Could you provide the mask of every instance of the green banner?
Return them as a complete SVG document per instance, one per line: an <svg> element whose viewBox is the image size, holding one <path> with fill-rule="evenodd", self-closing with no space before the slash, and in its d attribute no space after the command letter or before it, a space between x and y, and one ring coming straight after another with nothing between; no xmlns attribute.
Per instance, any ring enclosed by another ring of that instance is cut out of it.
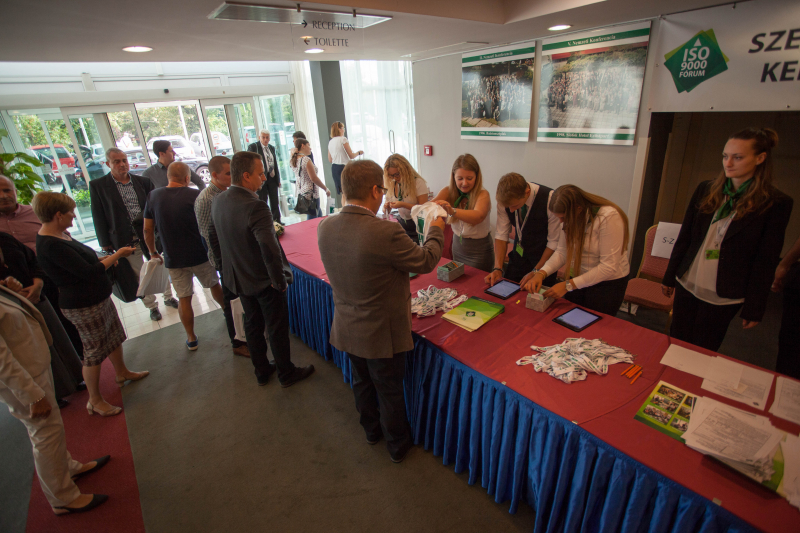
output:
<svg viewBox="0 0 800 533"><path fill-rule="evenodd" d="M545 132L539 131L537 134L537 138L552 138L575 139L617 140L635 140L635 133L602 133L580 132L571 132L567 131L561 132Z"/></svg>
<svg viewBox="0 0 800 533"><path fill-rule="evenodd" d="M529 132L519 132L497 131L477 131L466 129L461 129L461 136L473 136L496 137L523 137L527 138L529 136Z"/></svg>
<svg viewBox="0 0 800 533"><path fill-rule="evenodd" d="M520 55L535 54L535 46L531 47L500 52L490 53L483 55L474 56L472 57L462 58L462 64L494 59L501 59L512 58Z"/></svg>
<svg viewBox="0 0 800 533"><path fill-rule="evenodd" d="M544 44L541 50L546 51L581 46L592 44L605 44L610 42L643 36L649 36L650 32L650 27L640 29L605 35L588 37L560 42L556 43Z"/></svg>

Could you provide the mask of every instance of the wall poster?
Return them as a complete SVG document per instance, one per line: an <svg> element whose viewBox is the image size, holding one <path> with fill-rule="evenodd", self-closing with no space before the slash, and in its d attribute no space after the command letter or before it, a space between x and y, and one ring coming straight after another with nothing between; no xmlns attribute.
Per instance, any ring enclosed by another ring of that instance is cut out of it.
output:
<svg viewBox="0 0 800 533"><path fill-rule="evenodd" d="M535 44L532 42L467 53L462 55L461 132L461 139L483 139L527 142L529 138L534 70Z"/></svg>
<svg viewBox="0 0 800 533"><path fill-rule="evenodd" d="M542 47L542 66L537 141L548 142L633 145L643 84L650 34L650 21L641 23L602 29L571 35L567 41L562 37L545 40Z"/></svg>

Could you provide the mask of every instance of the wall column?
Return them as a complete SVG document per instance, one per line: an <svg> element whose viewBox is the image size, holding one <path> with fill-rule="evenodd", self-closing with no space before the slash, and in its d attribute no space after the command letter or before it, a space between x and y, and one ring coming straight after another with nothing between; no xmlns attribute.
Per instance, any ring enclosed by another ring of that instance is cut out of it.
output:
<svg viewBox="0 0 800 533"><path fill-rule="evenodd" d="M328 160L328 142L330 138L330 127L333 122L338 121L346 124L339 61L310 61L310 70L319 136L322 153L315 157L315 162L325 168L326 185L335 195L336 191L332 177L331 164ZM336 197L336 206L341 208L341 197Z"/></svg>

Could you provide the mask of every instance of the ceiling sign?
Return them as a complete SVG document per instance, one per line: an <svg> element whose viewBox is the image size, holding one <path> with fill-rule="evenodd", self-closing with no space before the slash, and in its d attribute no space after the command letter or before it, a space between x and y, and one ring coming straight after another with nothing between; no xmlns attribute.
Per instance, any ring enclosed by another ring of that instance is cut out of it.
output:
<svg viewBox="0 0 800 533"><path fill-rule="evenodd" d="M349 12L333 11L303 8L301 3L294 7L261 5L238 2L224 2L208 16L209 19L226 20L237 20L297 24L302 25L304 21L310 25L312 21L331 23L352 24L359 28L365 28L392 19L391 16L358 13L355 9Z"/></svg>
<svg viewBox="0 0 800 533"><path fill-rule="evenodd" d="M322 16L317 13L306 13L306 18L300 23L291 23L291 35L294 49L298 51L311 51L320 50L326 54L346 53L363 50L364 36L364 31L361 25L363 21L356 17L338 17Z"/></svg>

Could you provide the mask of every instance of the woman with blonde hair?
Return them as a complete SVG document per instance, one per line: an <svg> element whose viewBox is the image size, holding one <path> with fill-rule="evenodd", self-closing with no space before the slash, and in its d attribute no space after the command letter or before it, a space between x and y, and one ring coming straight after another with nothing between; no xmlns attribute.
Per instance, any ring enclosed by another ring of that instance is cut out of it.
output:
<svg viewBox="0 0 800 533"><path fill-rule="evenodd" d="M345 125L341 122L336 122L332 123L330 133L331 139L328 146L328 158L332 165L332 175L338 196L342 194L341 181L341 173L347 163L351 160L359 156L364 154L363 150L354 153L351 149L348 141L345 135Z"/></svg>
<svg viewBox="0 0 800 533"><path fill-rule="evenodd" d="M398 209L398 221L412 240L417 242L418 238L416 226L411 217L411 208L428 202L428 186L426 181L418 174L405 157L399 154L394 154L388 157L384 166L384 186L386 190L384 212L388 214L393 209Z"/></svg>
<svg viewBox="0 0 800 533"><path fill-rule="evenodd" d="M311 207L307 214L307 221L321 216L320 203L319 188L323 189L329 197L331 193L329 190L318 176L317 172L317 168L310 158L311 153L311 149L309 141L303 138L297 138L294 143L296 150L292 155L290 159L290 165L296 177L296 183L298 198L305 197L311 200Z"/></svg>
<svg viewBox="0 0 800 533"><path fill-rule="evenodd" d="M662 283L662 291L665 296L674 296L671 336L714 351L719 349L732 319L741 310L742 325L745 330L756 326L763 317L774 272L777 266L793 204L793 200L773 186L772 149L777 145L778 136L775 130L748 128L734 134L728 139L722 154L723 170L715 180L702 182L697 188L689 204Z"/></svg>
<svg viewBox="0 0 800 533"><path fill-rule="evenodd" d="M452 249L454 260L487 272L492 270L494 262L494 248L490 230L490 219L491 201L489 193L483 188L481 169L475 157L470 154L464 154L455 159L452 167L449 185L441 190L433 201L441 206L449 215L448 223L452 226L454 234Z"/></svg>
<svg viewBox="0 0 800 533"><path fill-rule="evenodd" d="M123 247L112 254L99 259L94 250L70 237L66 230L73 225L75 204L74 200L65 194L52 192L38 192L32 202L33 210L42 223L36 240L37 257L42 268L59 288L59 303L64 315L77 328L84 346L83 375L89 394L89 401L86 406L89 415L98 414L104 417L118 415L123 408L110 405L101 395L99 383L102 363L107 357L111 360L116 376L115 380L120 388L127 381L137 381L147 376L149 372L133 372L128 369L123 358L122 342L127 338L116 308L111 300L112 287L106 273L117 261L134 253L134 247Z"/></svg>
<svg viewBox="0 0 800 533"><path fill-rule="evenodd" d="M629 237L628 220L625 212L614 203L604 198L587 192L574 185L562 185L553 192L548 209L563 222L563 230L556 250L540 270L532 272L522 279L521 285L530 292L539 292L543 280L566 265L565 281L555 284L543 294L547 297L565 297L569 301L595 311L614 316L623 301L630 269L627 254Z"/></svg>

